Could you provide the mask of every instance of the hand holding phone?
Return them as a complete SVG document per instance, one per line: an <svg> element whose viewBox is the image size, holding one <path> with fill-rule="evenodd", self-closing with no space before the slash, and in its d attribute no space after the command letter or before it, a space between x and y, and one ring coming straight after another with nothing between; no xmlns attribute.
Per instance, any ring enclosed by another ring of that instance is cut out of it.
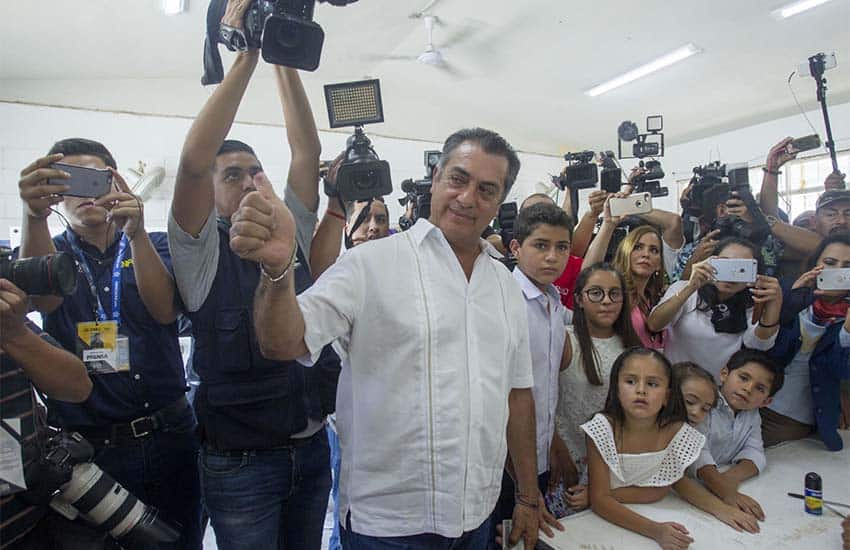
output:
<svg viewBox="0 0 850 550"><path fill-rule="evenodd" d="M788 153L793 154L815 149L820 148L822 144L818 133L794 139L787 145Z"/></svg>
<svg viewBox="0 0 850 550"><path fill-rule="evenodd" d="M109 192L112 186L112 172L108 169L98 169L56 162L49 167L51 168L63 171L71 176L69 179L48 180L48 184L63 184L68 186L68 190L59 194L60 195L90 198L97 198Z"/></svg>
<svg viewBox="0 0 850 550"><path fill-rule="evenodd" d="M850 290L850 268L829 268L823 270L817 277L817 288L820 290Z"/></svg>
<svg viewBox="0 0 850 550"><path fill-rule="evenodd" d="M715 271L715 280L719 282L748 283L752 283L756 282L757 276L757 261L754 259L712 258L708 261Z"/></svg>
<svg viewBox="0 0 850 550"><path fill-rule="evenodd" d="M625 197L610 197L609 204L610 213L612 217L620 217L628 215L641 214L649 213L652 209L652 197L650 193L646 192L642 193L635 193Z"/></svg>

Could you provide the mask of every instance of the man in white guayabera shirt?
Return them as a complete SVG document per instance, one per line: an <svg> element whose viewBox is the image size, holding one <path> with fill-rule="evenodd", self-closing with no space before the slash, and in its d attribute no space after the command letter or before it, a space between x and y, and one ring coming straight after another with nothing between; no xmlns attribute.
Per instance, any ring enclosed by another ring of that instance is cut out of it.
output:
<svg viewBox="0 0 850 550"><path fill-rule="evenodd" d="M343 548L384 548L391 542L405 548L429 548L435 545L457 548L484 548L491 534L489 518L498 498L506 455L509 451L519 485L511 541L522 538L529 549L534 547L539 526L547 532L555 521L546 511L536 483L535 417L526 309L522 292L509 271L492 257L499 256L479 237L515 181L520 162L510 145L496 133L478 128L458 131L447 139L433 179L430 220L421 219L408 231L352 249L323 274L313 287L296 298L292 276L296 248L294 219L270 186L261 184L255 192L245 197L233 221L231 248L242 257L260 262L263 274L255 300L255 324L263 355L276 359L299 357L306 364L317 358L323 346L335 340L347 358L351 402L336 413L342 451L340 510Z"/></svg>

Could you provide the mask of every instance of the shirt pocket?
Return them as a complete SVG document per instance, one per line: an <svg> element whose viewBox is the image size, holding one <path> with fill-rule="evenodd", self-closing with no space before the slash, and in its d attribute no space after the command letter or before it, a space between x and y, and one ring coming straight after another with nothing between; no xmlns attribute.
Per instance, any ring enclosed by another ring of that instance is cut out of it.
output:
<svg viewBox="0 0 850 550"><path fill-rule="evenodd" d="M211 354L209 360L217 364L222 372L243 372L251 369L252 361L250 339L250 334L248 324L250 320L246 310L239 308L220 310L216 312L215 321L215 330L209 346Z"/></svg>

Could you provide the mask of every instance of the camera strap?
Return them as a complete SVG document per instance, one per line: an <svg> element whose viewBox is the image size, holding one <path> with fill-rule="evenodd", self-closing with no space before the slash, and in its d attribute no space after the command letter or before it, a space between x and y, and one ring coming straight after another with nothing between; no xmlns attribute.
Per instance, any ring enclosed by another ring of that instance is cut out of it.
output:
<svg viewBox="0 0 850 550"><path fill-rule="evenodd" d="M114 261L111 273L111 286L110 290L112 302L112 319L120 327L121 317L120 313L121 295L121 265L125 256L129 241L126 235L122 234ZM105 311L99 296L92 272L84 254L73 238L68 240L89 287L91 293L95 299L97 308L96 313L98 321L105 321L110 320Z"/></svg>
<svg viewBox="0 0 850 550"><path fill-rule="evenodd" d="M364 208L360 211L349 232L345 236L345 244L347 250L353 247L353 243L352 236L363 223L370 213L374 198L369 198Z"/></svg>

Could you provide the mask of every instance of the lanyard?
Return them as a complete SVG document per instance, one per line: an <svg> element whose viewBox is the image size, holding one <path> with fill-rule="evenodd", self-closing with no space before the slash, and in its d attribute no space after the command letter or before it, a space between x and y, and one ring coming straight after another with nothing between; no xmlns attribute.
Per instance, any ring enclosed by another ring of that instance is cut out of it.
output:
<svg viewBox="0 0 850 550"><path fill-rule="evenodd" d="M128 240L126 235L122 235L112 268L111 277L112 313L112 318L120 327L121 266L128 244ZM82 251L73 239L68 239L71 247L76 257L89 286L91 294L94 296L97 304L97 315L98 321L105 321L109 320L104 309L98 293L92 273L87 260Z"/></svg>

